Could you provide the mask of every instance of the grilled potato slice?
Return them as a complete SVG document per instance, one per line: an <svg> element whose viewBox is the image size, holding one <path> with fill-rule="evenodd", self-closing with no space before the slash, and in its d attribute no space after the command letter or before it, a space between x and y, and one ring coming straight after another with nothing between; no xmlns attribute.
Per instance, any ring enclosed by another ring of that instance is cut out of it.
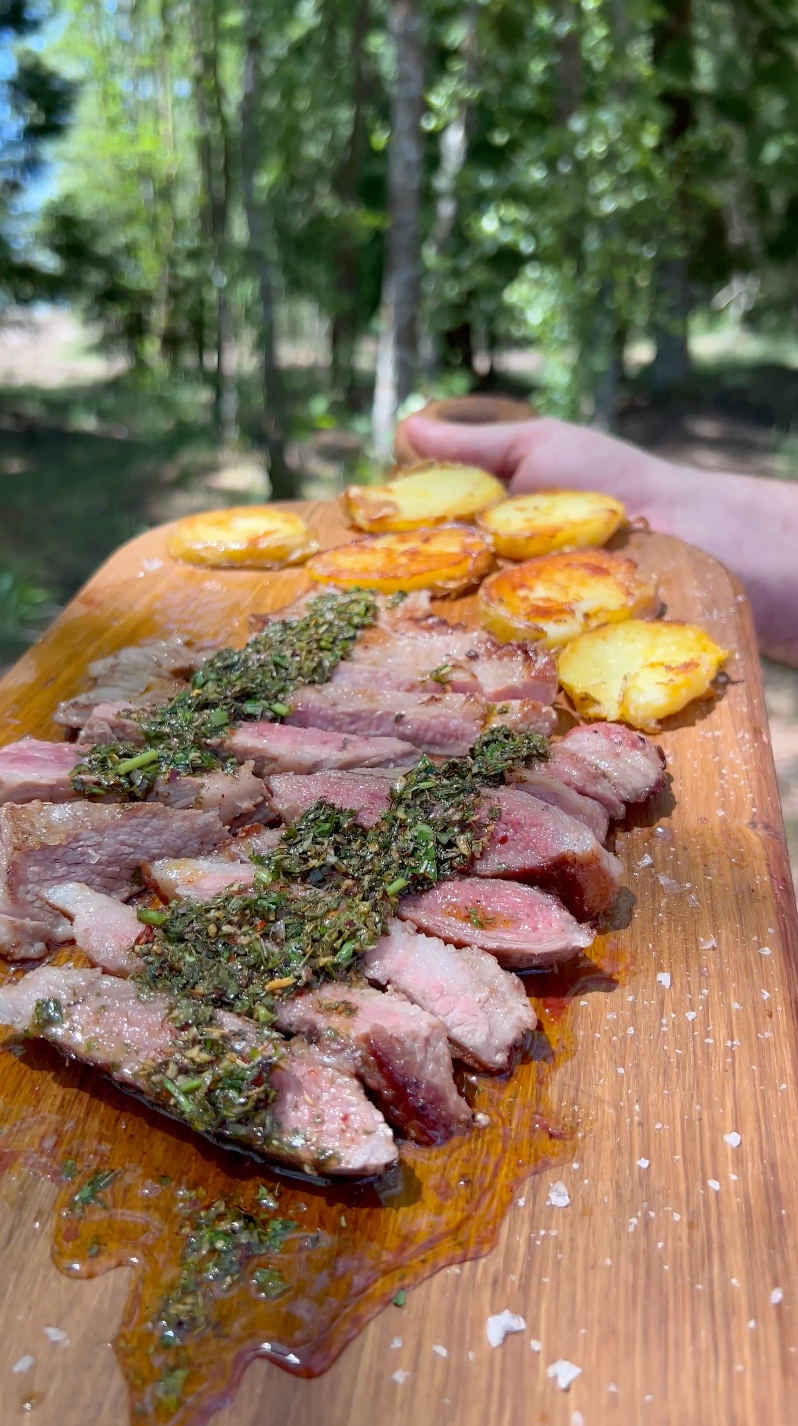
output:
<svg viewBox="0 0 798 1426"><path fill-rule="evenodd" d="M680 622L630 620L589 631L569 643L561 652L558 663L559 679L582 717L626 722L645 731L656 731L662 718L680 711L689 702L706 694L728 654L700 628Z"/></svg>
<svg viewBox="0 0 798 1426"><path fill-rule="evenodd" d="M343 502L347 515L358 528L371 533L413 530L422 527L470 519L505 498L505 487L495 478L479 468L456 464L428 461L403 469L385 484L376 486L350 485L344 493Z"/></svg>
<svg viewBox="0 0 798 1426"><path fill-rule="evenodd" d="M659 603L654 579L642 575L633 559L599 549L566 553L554 553L497 571L484 582L479 594L480 617L483 625L502 641L533 640L542 642L548 647L556 647L592 628L638 616L656 613Z"/></svg>
<svg viewBox="0 0 798 1426"><path fill-rule="evenodd" d="M625 506L613 497L595 492L551 489L510 498L477 516L477 525L492 538L497 554L512 560L523 560L558 550L601 546L607 542L625 520Z"/></svg>
<svg viewBox="0 0 798 1426"><path fill-rule="evenodd" d="M424 589L440 594L458 593L479 581L494 565L492 547L485 537L471 527L454 524L431 529L372 536L316 554L308 563L308 571L315 580L342 588L369 588L388 593Z"/></svg>
<svg viewBox="0 0 798 1426"><path fill-rule="evenodd" d="M194 565L216 567L238 567L276 569L300 563L318 549L318 542L302 519L294 512L268 505L247 505L206 512L187 517L179 522L167 540L167 552L174 558Z"/></svg>

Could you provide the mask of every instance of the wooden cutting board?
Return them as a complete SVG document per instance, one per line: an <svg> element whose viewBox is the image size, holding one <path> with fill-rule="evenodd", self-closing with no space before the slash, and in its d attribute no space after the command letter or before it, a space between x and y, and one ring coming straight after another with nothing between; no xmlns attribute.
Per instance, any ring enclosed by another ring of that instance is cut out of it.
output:
<svg viewBox="0 0 798 1426"><path fill-rule="evenodd" d="M266 1361L250 1367L237 1398L214 1417L214 1426L371 1426L431 1426L451 1420L465 1426L622 1426L744 1426L794 1423L798 1367L798 929L748 603L731 577L708 556L667 536L630 535L626 546L644 568L657 573L669 616L696 621L732 653L724 696L681 715L663 734L673 793L620 828L616 842L634 904L623 938L623 982L607 993L577 995L570 1012L571 1053L551 1075L551 1103L570 1132L568 1158L518 1188L494 1249L479 1260L444 1269L372 1321L323 1377L299 1381ZM79 1282L57 1272L50 1258L55 1185L19 1164L0 1180L0 1236L3 1289L0 1301L0 1421L10 1423L31 1411L38 1426L121 1426L128 1420L124 1384L110 1347L130 1284L130 1268ZM28 733L51 737L54 704L76 691L87 662L134 641L175 630L200 638L243 641L249 612L283 603L304 588L305 575L192 570L168 559L161 528L119 550L0 685L0 742ZM505 1309L524 1317L525 1328L493 1349L486 1338L486 1318ZM326 546L348 537L333 506L304 507ZM561 1390L549 1369L562 1360L581 1369L568 1391ZM38 1076L36 1093L46 1101L52 1068ZM45 1326L66 1332L69 1342L48 1340Z"/></svg>

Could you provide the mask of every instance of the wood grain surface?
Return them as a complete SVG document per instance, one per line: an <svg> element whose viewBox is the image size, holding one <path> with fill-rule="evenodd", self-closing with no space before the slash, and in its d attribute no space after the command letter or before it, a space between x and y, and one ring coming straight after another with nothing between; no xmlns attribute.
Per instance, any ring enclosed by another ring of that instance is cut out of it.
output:
<svg viewBox="0 0 798 1426"><path fill-rule="evenodd" d="M496 1248L485 1258L442 1271L372 1322L325 1376L297 1381L265 1361L250 1367L237 1398L214 1418L214 1426L404 1426L456 1421L467 1426L632 1426L754 1426L791 1426L798 1416L798 931L748 603L724 570L704 554L663 535L633 534L627 546L644 568L657 572L670 616L697 621L732 654L723 697L681 716L662 734L673 785L657 822L644 813L622 825L616 843L635 904L626 939L628 981L610 994L584 996L574 1009L575 1052L551 1081L561 1116L576 1132L573 1160L528 1180L506 1218ZM50 1259L54 1186L24 1169L0 1178L0 1423L31 1417L40 1426L124 1426L128 1418L124 1385L110 1347L128 1287L129 1269L81 1282L59 1275ZM301 570L270 577L241 571L199 571L169 561L160 529L119 550L0 686L0 742L28 732L48 737L55 703L78 689L86 662L130 642L175 629L198 638L244 640L248 612L281 603L304 586ZM486 1338L486 1319L506 1308L524 1317L525 1328L493 1349ZM346 537L334 509L318 505L305 507L325 546ZM581 1369L568 1391L560 1390L548 1369L561 1358ZM570 1201L564 1208L546 1202L553 1180L564 1182ZM50 1342L44 1327L61 1328L69 1342ZM11 1370L26 1355L35 1359L27 1372Z"/></svg>

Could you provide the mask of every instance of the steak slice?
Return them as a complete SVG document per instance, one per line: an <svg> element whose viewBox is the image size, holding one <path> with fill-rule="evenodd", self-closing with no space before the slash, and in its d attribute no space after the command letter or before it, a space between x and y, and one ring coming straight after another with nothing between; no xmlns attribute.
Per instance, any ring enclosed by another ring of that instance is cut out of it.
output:
<svg viewBox="0 0 798 1426"><path fill-rule="evenodd" d="M255 864L247 860L227 860L221 857L160 859L142 864L142 871L146 881L166 902L187 899L199 902L206 901L227 890L238 892L253 884L256 870Z"/></svg>
<svg viewBox="0 0 798 1426"><path fill-rule="evenodd" d="M0 748L0 805L11 802L21 804L37 800L50 803L65 802L77 798L69 776L85 752L85 745L51 742L30 738ZM232 772L216 771L199 776L173 773L158 778L148 799L178 809L194 808L215 812L226 825L266 809L266 789L261 779L254 775L251 761Z"/></svg>
<svg viewBox="0 0 798 1426"><path fill-rule="evenodd" d="M267 813L265 820L273 820L268 816L267 791L262 779L254 775L252 762L245 762L238 771L228 772L218 770L198 775L170 773L157 779L148 800L176 809L196 808L202 811L215 813L223 824L228 825L254 814Z"/></svg>
<svg viewBox="0 0 798 1426"><path fill-rule="evenodd" d="M483 728L487 710L483 700L475 696L450 693L347 688L330 685L304 685L290 697L291 712L286 720L290 725L322 728L341 733L350 733L367 737L397 735L420 750L432 754L454 756L465 756Z"/></svg>
<svg viewBox="0 0 798 1426"><path fill-rule="evenodd" d="M134 710L129 702L100 702L94 706L77 739L77 747L82 748L91 747L98 744L105 745L117 741L128 742L136 746L144 746L145 739L141 723L131 716Z"/></svg>
<svg viewBox="0 0 798 1426"><path fill-rule="evenodd" d="M262 777L285 772L308 774L320 772L386 766L406 767L418 761L418 753L411 743L394 736L365 737L348 735L311 726L294 727L270 722L250 722L239 725L225 740L223 749L242 761L252 761L256 774Z"/></svg>
<svg viewBox="0 0 798 1426"><path fill-rule="evenodd" d="M603 843L606 839L609 826L609 814L604 806L592 798L582 795L546 771L531 767L512 774L509 785L521 792L526 792L566 813L589 828L597 839Z"/></svg>
<svg viewBox="0 0 798 1426"><path fill-rule="evenodd" d="M471 630L461 624L451 625L442 619L430 616L423 620L406 620L396 627L378 627L364 630L347 657L336 667L331 682L349 686L373 686L368 679L376 674L384 687L410 688L426 681L434 674L450 692L478 693L488 700L529 699L545 704L552 703L557 690L556 669L552 655L538 646L519 643L502 645L484 630Z"/></svg>
<svg viewBox="0 0 798 1426"><path fill-rule="evenodd" d="M131 974L138 966L139 960L132 947L143 930L134 907L99 892L94 891L83 882L66 882L43 891L44 898L51 907L67 916L72 923L72 934L78 947L88 955L94 965L112 974L125 976Z"/></svg>
<svg viewBox="0 0 798 1426"><path fill-rule="evenodd" d="M67 801L77 797L69 776L78 759L73 744L40 740L32 737L24 737L0 748L0 804L11 803L23 804L35 799L54 803Z"/></svg>
<svg viewBox="0 0 798 1426"><path fill-rule="evenodd" d="M546 769L547 773L578 793L595 801L604 807L610 818L618 819L625 815L625 805L606 776L596 767L568 748L564 739L552 746Z"/></svg>
<svg viewBox="0 0 798 1426"><path fill-rule="evenodd" d="M142 862L183 855L200 856L229 843L229 834L214 813L195 810L175 811L156 804L95 805L84 801L56 804L34 801L23 806L7 803L0 811L0 949L13 958L41 957L46 945L72 938L69 924L43 899L42 890L62 882L80 880L95 889L125 900L136 888L136 874ZM33 927L44 927L42 934Z"/></svg>
<svg viewBox="0 0 798 1426"><path fill-rule="evenodd" d="M138 696L149 692L153 697L142 702L165 701L185 686L185 680L201 666L209 651L196 649L179 635L173 634L165 639L156 639L125 647L110 656L96 660L89 664L87 672L93 683L91 688L59 704L54 721L68 727L83 728L96 705L102 703L118 703L125 699L138 703Z"/></svg>
<svg viewBox="0 0 798 1426"><path fill-rule="evenodd" d="M556 729L557 715L554 709L547 705L543 705L533 700L524 699L504 701L500 703L488 705L485 726L502 725L516 732L530 731L548 736Z"/></svg>
<svg viewBox="0 0 798 1426"><path fill-rule="evenodd" d="M587 827L559 810L527 794L501 787L484 799L484 807L499 806L499 814L486 849L474 864L472 871L477 876L528 880L556 893L578 919L585 920L606 910L615 898L620 882L620 863L596 839Z"/></svg>
<svg viewBox="0 0 798 1426"><path fill-rule="evenodd" d="M400 900L396 914L430 936L436 936L457 946L470 945L491 953L501 965L517 970L530 969L563 961L589 946L594 938L592 932L577 922L555 897L533 887L509 881L464 877L444 881L417 896L407 896Z"/></svg>
<svg viewBox="0 0 798 1426"><path fill-rule="evenodd" d="M398 1153L391 1131L379 1109L368 1099L354 1074L343 1069L339 1063L331 1063L322 1051L297 1037L287 1045L278 1064L272 1071L270 1083L275 1096L270 1106L276 1139L268 1146L270 1155L295 1163L308 1171L339 1176L376 1176L397 1162Z"/></svg>
<svg viewBox="0 0 798 1426"><path fill-rule="evenodd" d="M378 1109L370 1103L354 1076L329 1065L311 1046L298 1040L284 1046L275 1036L236 1016L221 1012L214 1023L221 1034L220 1055L232 1055L267 1080L272 1096L266 1107L223 1124L217 1132L236 1143L310 1172L361 1176L379 1173L396 1161L397 1151L390 1131ZM95 971L50 966L38 968L15 983L0 987L0 1023L51 1041L67 1055L95 1066L127 1087L135 1089L160 1108L175 1112L175 1099L153 1086L151 1072L166 1066L176 1052L179 1031L169 1018L171 1006L160 994L141 999L132 982ZM47 1015L37 1018L37 1005L42 1003Z"/></svg>
<svg viewBox="0 0 798 1426"><path fill-rule="evenodd" d="M248 828L242 829L233 839L226 850L225 855L236 860L247 861L254 856L268 856L276 847L282 836L282 829L275 827L265 828L257 827L256 829Z"/></svg>
<svg viewBox="0 0 798 1426"><path fill-rule="evenodd" d="M479 1069L502 1071L509 1069L515 1052L536 1027L537 1019L519 979L501 968L494 957L472 945L459 950L441 940L419 933L398 921L391 921L387 933L365 957L363 969L369 980L397 990L444 1023L454 1056Z"/></svg>
<svg viewBox="0 0 798 1426"><path fill-rule="evenodd" d="M619 798L626 804L640 803L659 790L664 781L665 757L660 747L652 743L642 734L620 724L596 723L588 726L572 728L563 738L561 746L606 778Z"/></svg>
<svg viewBox="0 0 798 1426"><path fill-rule="evenodd" d="M363 827L370 827L377 823L390 804L390 781L371 774L360 774L348 772L325 772L305 776L289 773L274 775L268 780L271 806L286 824L291 825L316 802L323 799L337 807L351 809L357 813L356 822Z"/></svg>
<svg viewBox="0 0 798 1426"><path fill-rule="evenodd" d="M446 1031L441 1021L400 995L340 984L330 984L279 1003L276 1011L279 1029L303 1034L336 1063L340 1061L354 1069L378 1099L388 1119L407 1137L419 1143L441 1143L471 1124L471 1111L455 1087Z"/></svg>

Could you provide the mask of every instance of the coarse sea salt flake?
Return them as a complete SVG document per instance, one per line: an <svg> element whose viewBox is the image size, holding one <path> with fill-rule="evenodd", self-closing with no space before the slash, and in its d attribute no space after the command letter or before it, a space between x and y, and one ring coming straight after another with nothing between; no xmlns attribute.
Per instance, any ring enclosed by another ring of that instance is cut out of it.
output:
<svg viewBox="0 0 798 1426"><path fill-rule="evenodd" d="M66 1332L62 1329L50 1326L45 1326L43 1330L49 1341L55 1344L64 1342L68 1340Z"/></svg>
<svg viewBox="0 0 798 1426"><path fill-rule="evenodd" d="M520 1316L505 1309L500 1313L488 1317L486 1324L486 1335L491 1347L497 1347L502 1344L507 1335L524 1331L526 1327L525 1320Z"/></svg>
<svg viewBox="0 0 798 1426"><path fill-rule="evenodd" d="M405 1370L399 1369L392 1374L392 1380L398 1384L402 1384L410 1377L410 1372Z"/></svg>
<svg viewBox="0 0 798 1426"><path fill-rule="evenodd" d="M391 1349L398 1349L402 1347L403 1343L403 1339L397 1336L393 1338L390 1345Z"/></svg>
<svg viewBox="0 0 798 1426"><path fill-rule="evenodd" d="M643 1157L637 1160L637 1166L643 1169L647 1169L649 1166L649 1160Z"/></svg>
<svg viewBox="0 0 798 1426"><path fill-rule="evenodd" d="M441 1358L448 1358L448 1351L442 1344L433 1344L432 1351Z"/></svg>
<svg viewBox="0 0 798 1426"><path fill-rule="evenodd" d="M732 1147L734 1148L738 1147L741 1142L741 1135L736 1131L732 1131L723 1135L724 1141Z"/></svg>
<svg viewBox="0 0 798 1426"><path fill-rule="evenodd" d="M569 1206L571 1201L569 1193L566 1186L563 1181L557 1181L550 1186L548 1196L546 1201L548 1205L563 1208Z"/></svg>
<svg viewBox="0 0 798 1426"><path fill-rule="evenodd" d="M547 1376L554 1381L561 1390L568 1390L573 1381L581 1374L582 1368L564 1359L558 1359L547 1367Z"/></svg>
<svg viewBox="0 0 798 1426"><path fill-rule="evenodd" d="M698 943L700 950L705 951L717 947L717 942L714 936L707 938L698 938Z"/></svg>
<svg viewBox="0 0 798 1426"><path fill-rule="evenodd" d="M540 1353L542 1346L541 1342L536 1339L530 1339L530 1347L533 1352Z"/></svg>
<svg viewBox="0 0 798 1426"><path fill-rule="evenodd" d="M584 1417L580 1411L574 1411L571 1416L571 1426L584 1426Z"/></svg>
<svg viewBox="0 0 798 1426"><path fill-rule="evenodd" d="M720 1182L714 1179L708 1179L707 1182L708 1186L718 1193L720 1190Z"/></svg>
<svg viewBox="0 0 798 1426"><path fill-rule="evenodd" d="M657 982L665 988L670 988L671 984L671 976L670 972L658 972L656 978Z"/></svg>
<svg viewBox="0 0 798 1426"><path fill-rule="evenodd" d="M16 1374L22 1374L27 1373L34 1363L33 1355L25 1354L18 1359L16 1363L12 1366L12 1372Z"/></svg>
<svg viewBox="0 0 798 1426"><path fill-rule="evenodd" d="M776 1305L782 1301L783 1297L783 1292L781 1288L775 1288L771 1291L770 1298L771 1304Z"/></svg>

